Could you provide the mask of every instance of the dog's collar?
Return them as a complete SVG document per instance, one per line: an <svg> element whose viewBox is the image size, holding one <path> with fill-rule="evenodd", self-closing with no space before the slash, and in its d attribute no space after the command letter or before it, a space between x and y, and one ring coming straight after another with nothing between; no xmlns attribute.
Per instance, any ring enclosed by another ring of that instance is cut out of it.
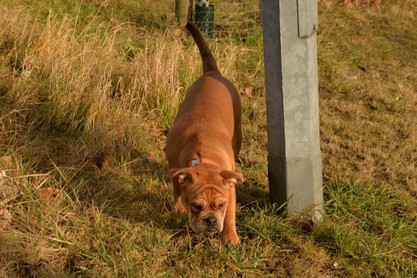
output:
<svg viewBox="0 0 417 278"><path fill-rule="evenodd" d="M202 158L195 158L197 159L192 159L189 163L189 167L201 164L212 165L218 167L220 166L216 163L208 159Z"/></svg>

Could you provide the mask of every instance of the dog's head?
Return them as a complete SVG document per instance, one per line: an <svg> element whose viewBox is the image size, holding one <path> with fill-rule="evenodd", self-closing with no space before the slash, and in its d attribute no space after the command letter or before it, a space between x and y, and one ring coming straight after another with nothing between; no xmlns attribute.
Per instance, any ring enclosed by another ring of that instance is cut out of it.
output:
<svg viewBox="0 0 417 278"><path fill-rule="evenodd" d="M181 186L182 190L182 202L187 211L192 229L195 233L204 233L209 234L220 233L223 229L223 225L226 212L229 205L229 191L239 181L243 181L243 175L240 173L229 171L206 165L199 165L180 169L171 169L170 174L171 178L176 179ZM234 206L236 204L230 204Z"/></svg>

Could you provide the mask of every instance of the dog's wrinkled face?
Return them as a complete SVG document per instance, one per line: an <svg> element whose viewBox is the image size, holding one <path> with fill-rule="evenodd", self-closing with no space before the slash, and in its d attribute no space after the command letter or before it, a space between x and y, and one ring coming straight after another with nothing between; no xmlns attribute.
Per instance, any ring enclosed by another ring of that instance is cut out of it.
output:
<svg viewBox="0 0 417 278"><path fill-rule="evenodd" d="M182 202L187 211L192 229L195 233L202 233L211 234L220 233L223 229L224 220L229 202L229 189L234 186L238 180L242 182L243 174L230 171L223 171L217 168L203 165L201 166L196 166L180 169L173 169L171 173L172 177L177 179L182 188Z"/></svg>
<svg viewBox="0 0 417 278"><path fill-rule="evenodd" d="M212 234L221 232L223 229L223 224L226 210L228 203L229 195L228 188L223 185L205 184L200 186L192 185L188 185L185 189L186 194L183 195L183 204L187 210L192 230L196 233L201 233Z"/></svg>

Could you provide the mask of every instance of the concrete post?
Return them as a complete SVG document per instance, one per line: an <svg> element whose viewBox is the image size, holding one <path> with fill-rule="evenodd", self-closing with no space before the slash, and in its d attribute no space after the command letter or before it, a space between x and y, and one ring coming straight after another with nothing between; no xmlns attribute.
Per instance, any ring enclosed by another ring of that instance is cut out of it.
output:
<svg viewBox="0 0 417 278"><path fill-rule="evenodd" d="M281 205L286 203L289 215L304 211L310 216L321 219L323 206L322 183L322 171L319 130L318 96L317 59L317 28L318 24L317 5L316 0L262 0L262 12L264 39L265 80L266 87L268 140L268 168L270 195L271 201Z"/></svg>

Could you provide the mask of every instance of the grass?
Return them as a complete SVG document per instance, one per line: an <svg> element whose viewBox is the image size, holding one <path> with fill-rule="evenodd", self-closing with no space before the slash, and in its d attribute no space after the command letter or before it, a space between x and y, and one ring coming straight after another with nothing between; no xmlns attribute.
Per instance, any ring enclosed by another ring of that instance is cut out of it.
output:
<svg viewBox="0 0 417 278"><path fill-rule="evenodd" d="M261 27L258 23L245 40L243 33L210 41L222 72L236 83L242 97L244 142L239 167L247 179L238 188L238 231L242 239L240 248L224 246L219 238L195 235L189 229L187 219L177 217L171 213L172 189L166 175L167 164L163 152L166 132L172 122L185 90L201 72L200 57L191 39L177 33L171 6L158 1L24 1L17 0L0 3L0 277L208 277L413 277L417 275L417 138L416 134L417 66L415 0L383 2L379 9L363 0L356 9L349 9L335 1L321 1L319 5L320 28L318 38L321 137L322 143L325 209L324 221L311 228L298 225L278 212L279 208L268 203L266 122L264 101Z"/></svg>

